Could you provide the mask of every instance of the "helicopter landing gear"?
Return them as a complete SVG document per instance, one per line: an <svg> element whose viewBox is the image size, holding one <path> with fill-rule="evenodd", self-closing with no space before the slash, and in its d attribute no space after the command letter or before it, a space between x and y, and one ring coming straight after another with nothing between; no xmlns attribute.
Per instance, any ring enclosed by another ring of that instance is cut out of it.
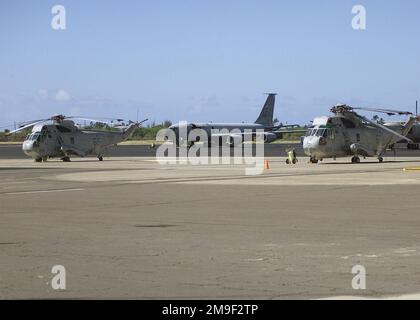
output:
<svg viewBox="0 0 420 320"><path fill-rule="evenodd" d="M310 163L316 164L320 161L314 157L311 157L310 159Z"/></svg>
<svg viewBox="0 0 420 320"><path fill-rule="evenodd" d="M384 160L383 157L378 157L379 163L383 163Z"/></svg>
<svg viewBox="0 0 420 320"><path fill-rule="evenodd" d="M71 162L70 157L66 156L61 159L63 162Z"/></svg>
<svg viewBox="0 0 420 320"><path fill-rule="evenodd" d="M358 156L354 156L351 160L352 163L360 163L360 158Z"/></svg>
<svg viewBox="0 0 420 320"><path fill-rule="evenodd" d="M103 161L103 157L102 156L98 156L98 159L99 161Z"/></svg>

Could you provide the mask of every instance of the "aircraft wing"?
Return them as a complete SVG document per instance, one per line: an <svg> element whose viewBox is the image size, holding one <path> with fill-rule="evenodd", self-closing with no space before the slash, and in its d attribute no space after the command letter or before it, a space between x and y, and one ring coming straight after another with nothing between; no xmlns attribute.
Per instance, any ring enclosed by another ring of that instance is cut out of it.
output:
<svg viewBox="0 0 420 320"><path fill-rule="evenodd" d="M266 129L270 131L274 131L279 130L283 128L298 128L301 126L298 124L293 124L289 125L281 125L269 127L265 127Z"/></svg>
<svg viewBox="0 0 420 320"><path fill-rule="evenodd" d="M277 133L275 134L280 133L278 134L287 133L303 133L303 134L307 132L306 128L301 130L283 130L269 131L272 133Z"/></svg>
<svg viewBox="0 0 420 320"><path fill-rule="evenodd" d="M210 135L213 137L221 137L240 136L252 136L264 134L275 134L294 133L306 133L307 130L277 130L275 131L255 132L237 132L223 133L215 133Z"/></svg>
<svg viewBox="0 0 420 320"><path fill-rule="evenodd" d="M254 132L240 132L234 133L236 132L226 133L220 133L212 134L212 137L219 138L219 137L223 137L231 139L240 138L243 140L253 140L255 136L256 138L258 135L258 137L263 139L265 143L270 143L282 138L283 134L290 133L304 133L307 131L305 130L280 130L276 131Z"/></svg>
<svg viewBox="0 0 420 320"><path fill-rule="evenodd" d="M254 132L227 132L225 133L212 133L211 136L214 137L235 137L244 136L242 137L249 136L253 136L257 134ZM266 132L260 132L262 133L258 133L258 134L262 134Z"/></svg>

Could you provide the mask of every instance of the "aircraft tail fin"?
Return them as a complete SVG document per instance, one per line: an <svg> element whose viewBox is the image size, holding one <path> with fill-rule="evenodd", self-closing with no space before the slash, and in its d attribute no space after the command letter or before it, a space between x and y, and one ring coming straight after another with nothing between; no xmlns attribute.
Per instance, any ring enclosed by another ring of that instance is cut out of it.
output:
<svg viewBox="0 0 420 320"><path fill-rule="evenodd" d="M274 93L269 93L265 103L258 118L255 122L257 124L263 125L269 127L273 126L273 118L274 112L275 98L276 94Z"/></svg>
<svg viewBox="0 0 420 320"><path fill-rule="evenodd" d="M410 117L406 124L403 126L402 131L402 135L405 136L407 135L413 126L416 122L420 121L420 116L415 116L417 117L412 116L414 117Z"/></svg>

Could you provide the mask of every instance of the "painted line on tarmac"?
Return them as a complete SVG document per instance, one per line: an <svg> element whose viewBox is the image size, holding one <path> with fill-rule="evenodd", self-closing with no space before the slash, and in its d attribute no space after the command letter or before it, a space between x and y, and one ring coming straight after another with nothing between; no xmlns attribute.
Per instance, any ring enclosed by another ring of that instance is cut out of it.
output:
<svg viewBox="0 0 420 320"><path fill-rule="evenodd" d="M407 171L420 171L420 167L412 167L408 168L405 168L402 170Z"/></svg>
<svg viewBox="0 0 420 320"><path fill-rule="evenodd" d="M66 192L80 191L84 191L86 189L79 188L75 188L73 189L65 189L47 190L28 191L17 192L5 193L7 195L13 195L30 194L47 193Z"/></svg>

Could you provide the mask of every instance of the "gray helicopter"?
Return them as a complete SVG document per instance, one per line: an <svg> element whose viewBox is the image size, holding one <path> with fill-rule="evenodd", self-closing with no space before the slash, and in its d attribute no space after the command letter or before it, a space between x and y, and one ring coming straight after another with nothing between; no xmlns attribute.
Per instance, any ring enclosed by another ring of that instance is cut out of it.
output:
<svg viewBox="0 0 420 320"><path fill-rule="evenodd" d="M411 140L411 142L403 141L399 141L396 143L401 143L406 144L407 149L415 150L419 150L420 148L420 123L416 123L410 130L406 136L407 138ZM385 122L384 125L389 128L395 131L400 131L403 126L405 126L405 122Z"/></svg>
<svg viewBox="0 0 420 320"><path fill-rule="evenodd" d="M330 111L335 115L328 117L323 117L315 118L312 126L308 128L306 135L303 139L303 148L306 155L310 156L310 162L315 163L326 158L335 158L352 156L351 163L360 163L360 156L367 157L377 157L379 162L383 162L383 155L388 147L399 141L404 140L410 143L413 142L406 136L414 125L420 118L412 116L410 112L382 109L354 108L344 104L340 104L333 107ZM392 129L377 122L357 114L355 110L365 110L373 112L381 112L390 115L409 115L410 117L406 123L398 128Z"/></svg>
<svg viewBox="0 0 420 320"><path fill-rule="evenodd" d="M75 156L84 157L90 155L94 155L101 161L103 161L103 153L107 147L114 145L129 138L134 132L146 119L140 122L136 122L128 121L127 126L123 119L117 119L117 125L112 121L112 127L116 131L108 131L89 129L81 129L75 124L76 119L93 123L100 123L104 125L108 125L108 123L103 121L83 118L79 117L68 117L61 115L56 115L48 119L44 119L27 122L18 129L7 133L9 135L32 127L32 132L28 135L23 143L22 148L24 153L32 158L37 162L47 161L48 158L60 158L65 162L69 162L71 156Z"/></svg>

